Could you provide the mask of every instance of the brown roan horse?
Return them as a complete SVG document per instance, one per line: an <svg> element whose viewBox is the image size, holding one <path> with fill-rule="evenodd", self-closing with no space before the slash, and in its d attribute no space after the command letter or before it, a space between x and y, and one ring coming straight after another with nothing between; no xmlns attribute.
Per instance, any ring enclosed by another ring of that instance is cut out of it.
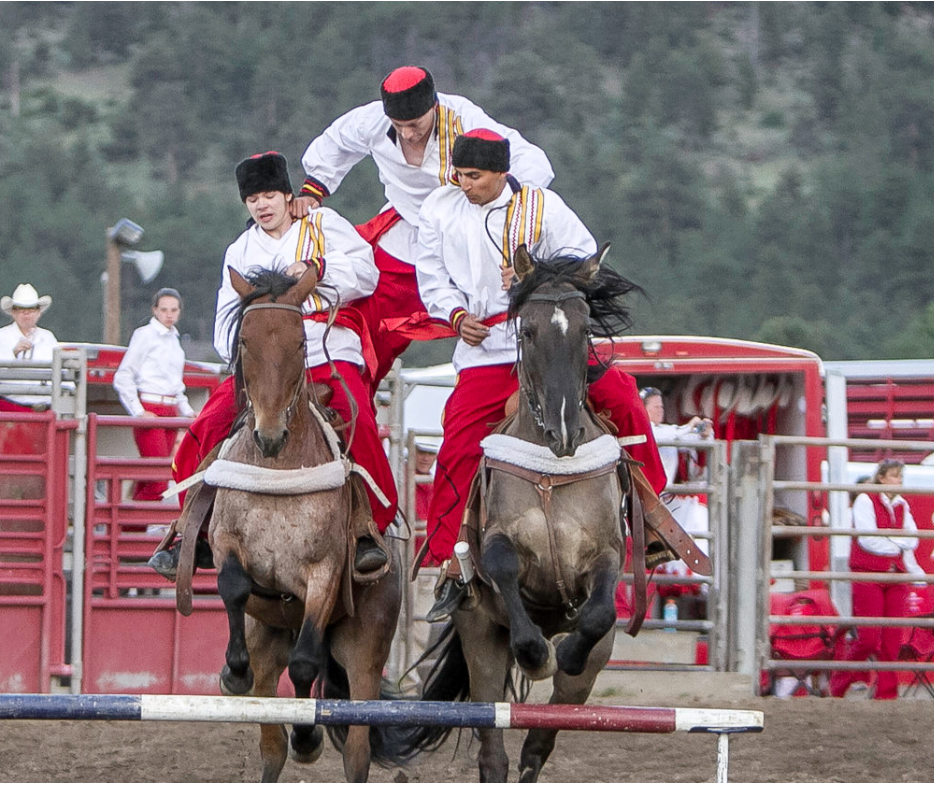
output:
<svg viewBox="0 0 934 792"><path fill-rule="evenodd" d="M297 697L308 698L317 680L326 698L379 699L381 678L395 630L401 599L401 565L395 557L392 570L371 586L358 586L350 582L347 528L352 499L347 482L325 489L294 494L274 494L219 487L208 533L218 573L218 589L227 610L230 636L220 683L224 694L274 696L281 676L286 667ZM317 284L313 269L297 280L276 272L259 271L244 278L231 269L232 284L241 298L235 329L237 389L246 406L245 420L221 455L224 461L248 466L247 477L275 483L328 463L334 471L336 443L313 412L305 380L305 339L301 306ZM322 726L295 724L289 742L284 725L261 725L262 780L276 781L289 753L299 762L315 762L324 746ZM354 726L330 735L342 750L346 779L359 782L367 780L371 759L389 759L371 751L371 734L368 726Z"/></svg>
<svg viewBox="0 0 934 792"><path fill-rule="evenodd" d="M553 677L552 704L584 704L597 675L611 657L616 619L614 597L624 552L621 518L622 486L617 471L619 444L586 408L589 337L609 325L615 330L629 326L628 312L619 298L638 287L600 264L608 246L587 258L563 257L546 261L534 260L522 246L515 253L514 266L519 282L510 292L510 315L518 317L520 404L513 420L501 430L511 444L530 452L522 460L543 457L546 475L532 465L519 471L520 463L495 464L487 438L484 442L486 483L473 602L452 614L454 631L426 682L424 699L502 701L509 693L515 664L529 680ZM478 761L481 781L506 782L508 763L501 729L481 729ZM519 781L535 781L555 744L556 729L533 729L526 735L519 765ZM438 747L449 734L443 727L417 729L407 746L411 752ZM601 450L587 463L583 460L597 444Z"/></svg>

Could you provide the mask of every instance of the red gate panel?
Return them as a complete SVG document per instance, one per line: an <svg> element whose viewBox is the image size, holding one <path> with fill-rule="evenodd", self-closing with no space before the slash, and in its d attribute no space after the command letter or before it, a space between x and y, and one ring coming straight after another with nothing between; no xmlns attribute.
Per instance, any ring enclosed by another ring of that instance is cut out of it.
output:
<svg viewBox="0 0 934 792"><path fill-rule="evenodd" d="M68 453L69 431L77 426L74 421L58 421L52 412L38 413L2 412L0 416L0 693L25 692L50 692L52 675L66 672L65 660L66 588L63 563L68 514Z"/></svg>
<svg viewBox="0 0 934 792"><path fill-rule="evenodd" d="M177 506L166 506L160 502L127 500L122 493L131 489L125 482L170 479L170 459L141 459L133 457L104 457L97 452L100 426L132 427L144 423L131 418L90 415L88 430L88 470L84 612L83 693L217 694L219 673L223 666L227 635L227 620L216 590L216 573L199 570L194 579L194 613L184 618L175 609L175 587L145 565L161 536L160 526L166 526L179 514ZM188 422L174 419L180 427Z"/></svg>

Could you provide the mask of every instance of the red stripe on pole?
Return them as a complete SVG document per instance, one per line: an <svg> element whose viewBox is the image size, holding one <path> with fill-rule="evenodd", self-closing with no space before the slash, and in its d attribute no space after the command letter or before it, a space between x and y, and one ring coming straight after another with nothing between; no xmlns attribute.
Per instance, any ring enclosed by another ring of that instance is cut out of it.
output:
<svg viewBox="0 0 934 792"><path fill-rule="evenodd" d="M647 733L669 733L676 731L676 719L675 710L671 708L652 708L573 705L547 705L511 704L511 728L545 728L550 729L624 732L629 731Z"/></svg>

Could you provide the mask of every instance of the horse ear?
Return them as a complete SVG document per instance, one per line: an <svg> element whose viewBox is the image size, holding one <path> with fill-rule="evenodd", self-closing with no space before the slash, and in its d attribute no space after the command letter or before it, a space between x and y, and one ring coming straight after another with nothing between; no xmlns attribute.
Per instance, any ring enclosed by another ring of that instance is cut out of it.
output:
<svg viewBox="0 0 934 792"><path fill-rule="evenodd" d="M299 279L297 283L290 289L290 293L295 295L297 302L296 304L300 306L314 290L318 281L318 275L315 267L309 266Z"/></svg>
<svg viewBox="0 0 934 792"><path fill-rule="evenodd" d="M534 265L525 243L517 247L513 259L513 266L516 276L520 282L534 271Z"/></svg>
<svg viewBox="0 0 934 792"><path fill-rule="evenodd" d="M232 267L228 266L228 271L233 288L241 298L245 298L248 294L252 293L254 289L244 277L236 270Z"/></svg>
<svg viewBox="0 0 934 792"><path fill-rule="evenodd" d="M581 273L588 281L594 278L603 262L611 244L607 241L600 249L597 253L587 259L583 264L581 268Z"/></svg>

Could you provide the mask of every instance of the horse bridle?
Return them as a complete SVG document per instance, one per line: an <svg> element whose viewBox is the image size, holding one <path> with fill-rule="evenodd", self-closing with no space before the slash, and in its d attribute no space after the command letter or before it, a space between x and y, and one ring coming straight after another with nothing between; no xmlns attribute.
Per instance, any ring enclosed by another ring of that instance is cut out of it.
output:
<svg viewBox="0 0 934 792"><path fill-rule="evenodd" d="M287 310L298 313L300 316L304 316L304 312L300 307L286 303L268 302L266 303L257 303L249 305L242 311L241 320L251 311L263 309L280 309ZM305 389L304 364L303 358L303 376L299 378L299 382L286 410L286 420L287 424L291 420L295 406ZM247 404L249 408L253 407L248 395L247 396ZM237 355L240 356L239 349Z"/></svg>
<svg viewBox="0 0 934 792"><path fill-rule="evenodd" d="M556 294L543 294L533 293L526 298L523 304L531 302L542 302L551 303L556 305L567 300L579 298L586 302L586 296L580 289ZM535 422L540 428L544 429L543 409L530 386L523 388L530 412ZM578 406L580 410L583 406L583 393ZM521 335L519 341L520 352L522 346Z"/></svg>

